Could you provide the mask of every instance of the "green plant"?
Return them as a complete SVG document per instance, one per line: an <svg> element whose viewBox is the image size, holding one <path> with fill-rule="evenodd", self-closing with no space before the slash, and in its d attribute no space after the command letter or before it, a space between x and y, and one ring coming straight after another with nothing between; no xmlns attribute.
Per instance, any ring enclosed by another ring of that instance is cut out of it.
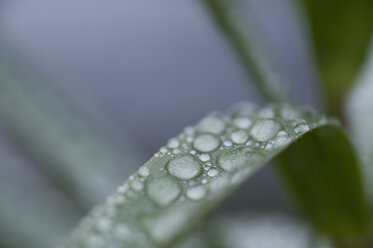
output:
<svg viewBox="0 0 373 248"><path fill-rule="evenodd" d="M266 218L273 220L265 229L267 235L274 235L278 231L284 239L276 247L370 247L373 243L372 221L373 201L373 145L373 101L369 94L373 91L373 48L369 49L369 42L373 29L373 2L368 0L348 1L317 1L297 0L299 10L303 10L311 28L318 66L328 100L325 109L338 118L329 118L307 107L300 107L285 100L291 98L291 92L285 91L276 66L268 55L255 26L248 7L243 0L201 0L209 11L210 15L230 43L264 99L271 102L261 108L249 103L237 104L226 114L214 112L203 119L195 126L185 128L179 136L173 138L111 194L104 202L95 207L79 224L59 247L64 248L143 247L247 247L247 236L256 238ZM53 98L46 85L39 86L30 70L21 69L7 60L0 60L0 114L3 119L2 127L8 130L11 139L24 148L26 154L34 159L46 176L45 186L55 183L59 203L46 209L46 223L66 219L61 229L33 228L32 223L37 221L40 211L34 211L37 215L11 216L16 222L5 218L16 205L20 212L42 208L36 203L23 208L18 206L12 191L0 189L1 197L11 199L0 204L0 225L1 245L8 247L50 247L57 243L79 215L98 201L123 178L118 178L120 165L138 160L130 151L124 157L114 151L105 138L95 134L90 123L73 114L66 104ZM283 217L252 214L207 217L213 209L243 182L272 159L290 194L309 225ZM71 214L68 218L53 213L56 205ZM15 232L22 238L18 240L6 239L7 232ZM9 189L18 186L6 175L4 179ZM51 133L40 134L32 131L49 129ZM292 235L302 237L299 241L292 240ZM81 152L79 156L73 156L75 149ZM267 231L272 227L285 230ZM44 234L53 238L43 240ZM102 163L109 163L110 167L103 167ZM76 144L78 140L79 147L71 147ZM349 90L355 81L355 87Z"/></svg>

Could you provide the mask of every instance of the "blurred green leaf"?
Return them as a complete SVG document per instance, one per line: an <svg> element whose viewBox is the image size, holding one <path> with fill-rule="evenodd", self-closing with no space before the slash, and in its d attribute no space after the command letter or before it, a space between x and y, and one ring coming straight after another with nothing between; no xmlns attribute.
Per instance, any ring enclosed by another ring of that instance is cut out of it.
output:
<svg viewBox="0 0 373 248"><path fill-rule="evenodd" d="M302 151L311 153L319 159L313 161L319 162L324 159L330 163L323 162L323 167L307 162L297 164L297 169L314 172L312 167L316 167L320 175L317 181L320 185L309 184L309 174L294 173L294 164L290 162L287 180L292 183L304 180L298 192L302 195L304 210L314 223L318 227L333 238L350 238L363 235L365 227L365 203L362 192L357 164L349 143L335 122L309 109L297 108L285 105L271 105L258 110L250 104L241 104L233 109L229 115L212 114L203 119L197 126L187 128L177 137L170 139L166 147L162 147L153 157L121 186L101 205L97 207L84 219L64 245L65 248L86 247L102 248L111 246L118 247L172 247L177 241L200 223L201 219L211 211L247 178L290 145L290 150L316 140L321 147L334 146L328 150ZM327 156L335 156L336 151L345 162L335 163ZM339 174L325 177L331 171L335 171ZM306 205L311 200L317 201L310 206ZM330 210L333 218L327 216Z"/></svg>
<svg viewBox="0 0 373 248"><path fill-rule="evenodd" d="M341 114L344 98L351 86L364 60L369 42L373 29L373 1L369 0L297 0L301 3L304 4L309 20L313 36L313 40L317 56L317 60L323 83L326 93L330 111L334 114Z"/></svg>
<svg viewBox="0 0 373 248"><path fill-rule="evenodd" d="M17 59L15 54L9 51L8 47L0 44L0 125L3 130L28 156L32 158L39 167L62 189L70 195L83 209L87 210L99 202L120 184L121 180L129 175L142 160L129 141L127 146L120 151L114 145L95 125L62 96L53 89L52 85L44 78L34 72L29 66Z"/></svg>
<svg viewBox="0 0 373 248"><path fill-rule="evenodd" d="M250 10L243 0L201 0L203 4L205 4L209 11L212 18L225 35L235 51L240 58L244 68L253 79L252 81L257 87L264 98L269 101L274 102L279 102L284 101L287 93L285 89L285 85L281 82L282 80L270 57L266 52L267 47L263 46L263 41L260 39L258 30L253 19L250 14Z"/></svg>
<svg viewBox="0 0 373 248"><path fill-rule="evenodd" d="M353 149L352 149L346 136L341 130L331 126L327 126L319 129L314 130L304 135L295 145L291 146L277 157L280 171L299 204L306 214L317 226L320 231L326 234L331 234L335 239L347 242L353 242L355 237L359 237L365 230L367 222L366 207L359 174L359 165Z"/></svg>
<svg viewBox="0 0 373 248"><path fill-rule="evenodd" d="M36 171L16 153L4 146L0 144L0 156L1 160L0 165L0 246L5 248L49 248L54 247L60 243L68 233L71 228L75 226L82 214L76 207L73 202L60 192L42 175Z"/></svg>
<svg viewBox="0 0 373 248"><path fill-rule="evenodd" d="M373 42L371 42L370 52L368 57L355 86L348 99L346 116L352 132L352 136L358 149L361 158L364 165L363 169L366 188L372 206L373 208L373 99L372 95L373 91Z"/></svg>
<svg viewBox="0 0 373 248"><path fill-rule="evenodd" d="M327 239L320 237L306 224L290 216L278 213L243 213L225 214L222 216L214 216L198 231L186 240L176 248L245 248L249 247L274 248L284 247L289 248L327 248L332 247L330 243Z"/></svg>

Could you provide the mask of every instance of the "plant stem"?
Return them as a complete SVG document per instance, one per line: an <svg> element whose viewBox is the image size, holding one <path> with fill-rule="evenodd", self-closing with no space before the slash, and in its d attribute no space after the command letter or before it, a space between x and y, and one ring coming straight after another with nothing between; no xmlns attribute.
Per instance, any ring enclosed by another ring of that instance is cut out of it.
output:
<svg viewBox="0 0 373 248"><path fill-rule="evenodd" d="M268 56L261 45L261 40L259 39L252 20L247 12L247 8L241 0L201 0L208 8L213 18L229 40L239 57L248 74L253 78L253 81L261 94L266 100L273 102L281 102L285 100L284 84L281 83L281 78L269 60Z"/></svg>

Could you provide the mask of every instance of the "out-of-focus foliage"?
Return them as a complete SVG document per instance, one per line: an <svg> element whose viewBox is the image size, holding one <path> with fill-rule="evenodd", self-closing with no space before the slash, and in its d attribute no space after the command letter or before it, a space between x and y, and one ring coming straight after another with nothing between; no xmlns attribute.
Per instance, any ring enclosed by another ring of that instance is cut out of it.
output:
<svg viewBox="0 0 373 248"><path fill-rule="evenodd" d="M365 179L365 185L373 209L373 41L370 50L369 57L366 62L357 81L357 84L352 91L347 103L347 109L346 114L352 133L352 138L354 139L364 166L363 174Z"/></svg>
<svg viewBox="0 0 373 248"><path fill-rule="evenodd" d="M304 5L312 32L313 40L318 63L330 111L334 114L341 114L344 99L363 63L365 56L373 30L373 1L369 0L297 0Z"/></svg>
<svg viewBox="0 0 373 248"><path fill-rule="evenodd" d="M264 98L269 101L276 102L284 101L286 94L285 86L281 81L281 77L269 55L266 51L266 48L259 36L259 32L251 15L249 6L242 0L200 0L205 4L209 11L212 18L224 34L236 52L242 63L244 68L253 79L251 83L255 84Z"/></svg>
<svg viewBox="0 0 373 248"><path fill-rule="evenodd" d="M75 206L73 202L55 188L53 184L39 173L25 161L17 156L20 155L8 148L0 137L0 156L1 160L0 165L0 243L3 248L19 248L23 247L32 248L51 248L58 244L66 236L69 231L78 221L82 214Z"/></svg>
<svg viewBox="0 0 373 248"><path fill-rule="evenodd" d="M54 182L70 196L83 209L88 210L94 205L98 203L127 177L142 160L130 143L120 151L109 140L92 122L87 119L69 102L52 88L49 82L17 59L15 54L10 52L9 47L0 43L0 126L5 133L46 173L52 178Z"/></svg>

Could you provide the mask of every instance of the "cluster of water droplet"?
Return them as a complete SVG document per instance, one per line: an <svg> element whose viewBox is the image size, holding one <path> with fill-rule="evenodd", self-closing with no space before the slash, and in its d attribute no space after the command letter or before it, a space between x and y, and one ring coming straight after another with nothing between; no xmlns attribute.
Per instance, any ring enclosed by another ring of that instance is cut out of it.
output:
<svg viewBox="0 0 373 248"><path fill-rule="evenodd" d="M301 110L288 106L275 107L269 106L259 110L251 104L242 104L232 109L229 115L214 113L205 118L195 127L187 127L178 137L170 139L167 144L158 151L150 161L140 168L136 174L130 177L126 183L119 187L117 193L110 197L103 206L98 208L82 225L82 229L91 229L88 233L92 234L90 243L78 247L85 247L96 248L107 247L105 240L110 240L111 248L131 247L132 242L137 245L142 242L141 247L151 247L151 242L145 243L142 230L149 235L151 240L161 245L166 243L190 220L186 217L190 209L197 208L204 202L219 199L228 190L247 177L255 168L264 163L271 154L286 147L290 142L326 120L312 111L307 109ZM113 240L117 240L117 246L113 245ZM137 218L142 219L140 226ZM180 216L180 211L184 213L184 217Z"/></svg>

